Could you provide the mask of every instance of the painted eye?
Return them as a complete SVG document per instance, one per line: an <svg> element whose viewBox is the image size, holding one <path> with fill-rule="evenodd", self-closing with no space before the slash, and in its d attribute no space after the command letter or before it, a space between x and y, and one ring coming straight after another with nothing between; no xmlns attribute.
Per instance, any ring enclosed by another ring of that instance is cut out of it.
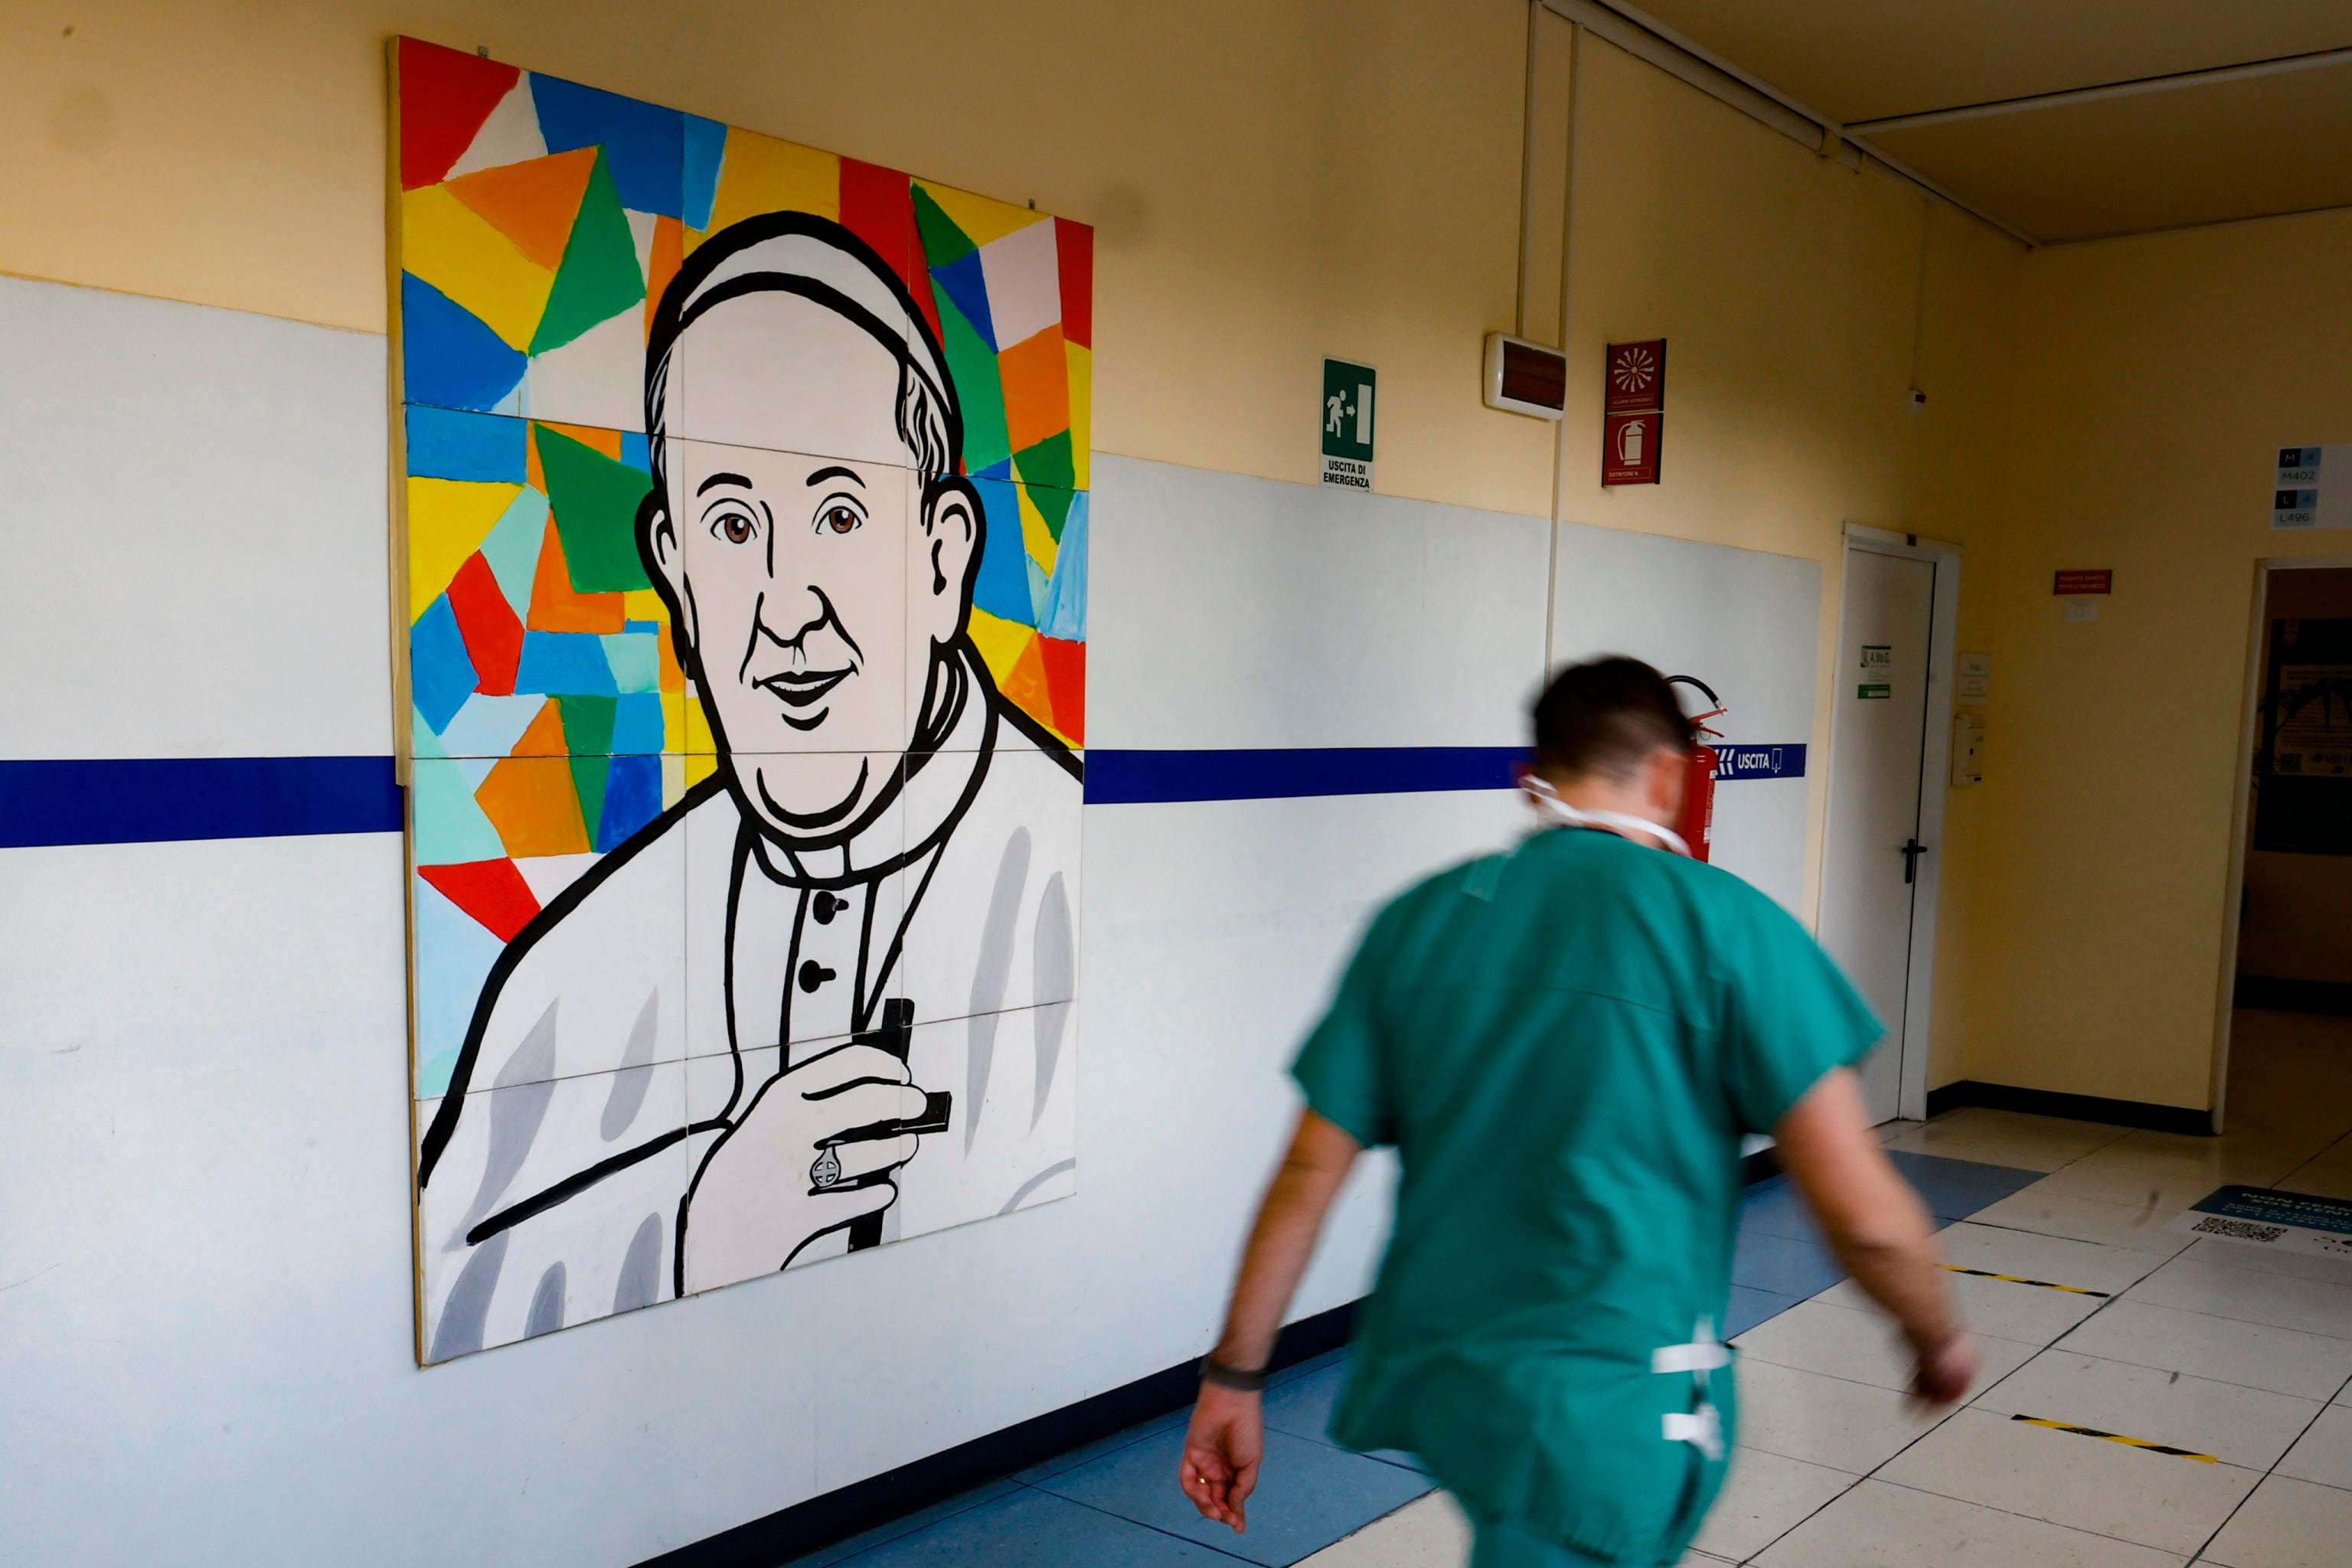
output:
<svg viewBox="0 0 2352 1568"><path fill-rule="evenodd" d="M748 512L737 505L721 508L710 518L709 526L714 536L738 545L750 542L757 532L756 520Z"/></svg>
<svg viewBox="0 0 2352 1568"><path fill-rule="evenodd" d="M856 510L845 504L837 503L825 509L820 518L821 525L835 534L846 534L854 531L860 525L862 519Z"/></svg>

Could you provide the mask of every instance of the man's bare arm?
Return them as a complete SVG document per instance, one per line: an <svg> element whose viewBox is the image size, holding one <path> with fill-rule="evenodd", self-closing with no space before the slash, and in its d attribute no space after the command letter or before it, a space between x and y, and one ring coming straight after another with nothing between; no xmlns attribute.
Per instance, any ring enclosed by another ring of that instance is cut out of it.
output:
<svg viewBox="0 0 2352 1568"><path fill-rule="evenodd" d="M1827 1074L1773 1129L1780 1158L1820 1223L1841 1263L1871 1296L1896 1318L1918 1359L1913 1393L1925 1403L1942 1406L1964 1398L1977 1373L1978 1350L1956 1317L1934 1244L1929 1216L1914 1191L1896 1171L1871 1130L1858 1079L1850 1069Z"/></svg>
<svg viewBox="0 0 2352 1568"><path fill-rule="evenodd" d="M1336 1123L1306 1110L1264 1199L1246 1247L1221 1338L1211 1355L1223 1366L1246 1373L1262 1372L1271 1358L1285 1310L1313 1254L1328 1210L1362 1147ZM1241 1531L1245 1528L1244 1503L1255 1487L1264 1446L1259 1394L1203 1383L1180 1462L1180 1484L1202 1515Z"/></svg>

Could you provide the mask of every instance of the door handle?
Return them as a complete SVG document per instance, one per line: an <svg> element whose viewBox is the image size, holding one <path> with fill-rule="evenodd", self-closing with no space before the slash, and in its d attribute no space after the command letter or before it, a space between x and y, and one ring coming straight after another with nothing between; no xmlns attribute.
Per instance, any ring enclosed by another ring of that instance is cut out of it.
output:
<svg viewBox="0 0 2352 1568"><path fill-rule="evenodd" d="M1905 858L1905 884L1911 885L1915 880L1918 858L1930 851L1928 847L1921 843L1914 837L1898 849Z"/></svg>

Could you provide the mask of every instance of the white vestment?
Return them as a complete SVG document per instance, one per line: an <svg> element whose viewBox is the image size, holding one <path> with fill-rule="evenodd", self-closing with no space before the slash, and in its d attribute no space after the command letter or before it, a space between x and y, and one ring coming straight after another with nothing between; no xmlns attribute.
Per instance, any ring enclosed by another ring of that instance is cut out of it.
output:
<svg viewBox="0 0 2352 1568"><path fill-rule="evenodd" d="M431 1362L672 1297L680 1279L676 1247L682 1200L708 1152L779 1070L857 1037L904 1055L916 1088L953 1097L947 1131L922 1135L879 1226L886 1242L1066 1195L1075 1190L1075 1009L1081 786L1071 759L1020 725L982 676L937 750L912 758L895 800L841 845L796 853L751 828L721 773L590 870L509 948L490 974L452 1094L464 1093L455 1113L442 1100L419 1106L424 1358ZM852 1232L835 1232L801 1251L794 1265L846 1251ZM806 1160L773 1179L807 1186Z"/></svg>

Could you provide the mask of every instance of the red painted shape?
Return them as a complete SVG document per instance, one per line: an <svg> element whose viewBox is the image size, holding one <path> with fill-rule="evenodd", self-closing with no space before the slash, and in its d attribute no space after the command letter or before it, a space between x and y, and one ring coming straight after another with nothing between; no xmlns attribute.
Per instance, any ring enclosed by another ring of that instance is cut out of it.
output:
<svg viewBox="0 0 2352 1568"><path fill-rule="evenodd" d="M1084 745L1085 683L1085 644L1040 636L1038 645L1045 671L1055 727L1075 744Z"/></svg>
<svg viewBox="0 0 2352 1568"><path fill-rule="evenodd" d="M887 260L908 289L938 341L940 327L927 268L924 264L913 211L909 176L901 172L845 157L841 159L840 195L841 222Z"/></svg>
<svg viewBox="0 0 2352 1568"><path fill-rule="evenodd" d="M1055 219L1063 332L1066 341L1091 348L1094 231L1090 226L1059 218Z"/></svg>
<svg viewBox="0 0 2352 1568"><path fill-rule="evenodd" d="M440 183L470 143L497 104L520 79L520 68L404 37L398 42L398 70L401 180L404 190Z"/></svg>
<svg viewBox="0 0 2352 1568"><path fill-rule="evenodd" d="M511 942L539 911L537 900L512 861L501 858L477 862L418 867L418 875L503 942Z"/></svg>
<svg viewBox="0 0 2352 1568"><path fill-rule="evenodd" d="M523 641L523 628L478 550L458 571L446 592L478 677L478 690L488 695L511 695Z"/></svg>

